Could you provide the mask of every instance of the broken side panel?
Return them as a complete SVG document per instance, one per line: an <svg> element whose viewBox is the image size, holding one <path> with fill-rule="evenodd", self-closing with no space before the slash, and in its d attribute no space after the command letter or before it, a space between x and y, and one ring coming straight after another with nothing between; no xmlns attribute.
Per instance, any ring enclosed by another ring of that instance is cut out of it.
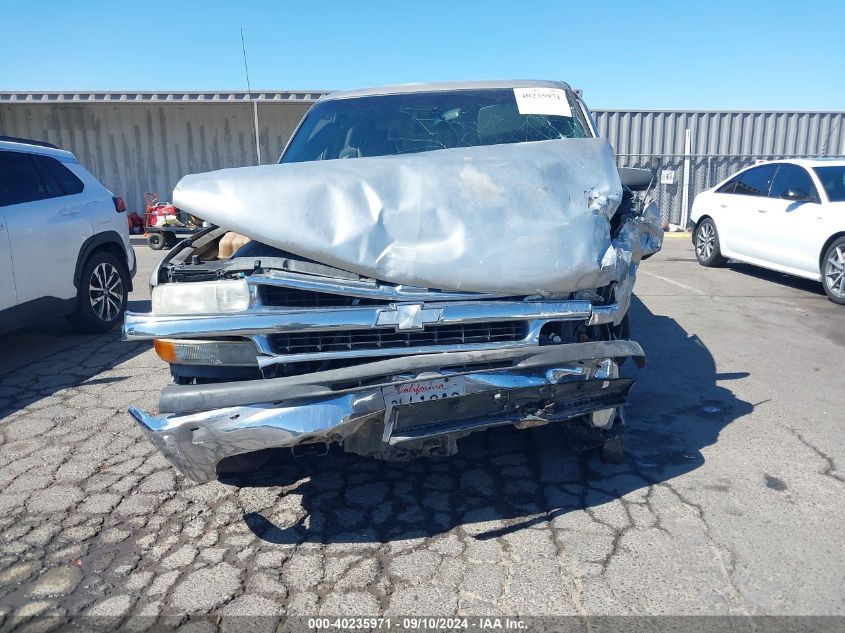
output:
<svg viewBox="0 0 845 633"><path fill-rule="evenodd" d="M626 277L633 254L623 244L611 242L610 220L621 198L621 185L610 147L605 139L562 139L536 142L449 149L393 156L319 161L223 170L184 177L174 192L174 203L180 208L226 228L303 257L380 280L419 287L516 295L554 295L603 286Z"/></svg>

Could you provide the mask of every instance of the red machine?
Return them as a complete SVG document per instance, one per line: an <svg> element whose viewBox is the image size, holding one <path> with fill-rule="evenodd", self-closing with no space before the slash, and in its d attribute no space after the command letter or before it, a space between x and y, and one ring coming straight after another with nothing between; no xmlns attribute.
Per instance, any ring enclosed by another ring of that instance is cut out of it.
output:
<svg viewBox="0 0 845 633"><path fill-rule="evenodd" d="M177 241L176 233L193 233L201 228L201 220L183 213L170 202L159 202L159 197L157 193L145 192L144 196L146 207L144 218L144 233L150 247L155 250L174 246Z"/></svg>
<svg viewBox="0 0 845 633"><path fill-rule="evenodd" d="M168 216L178 217L178 210L172 203L166 202L159 202L159 197L157 193L152 193L146 192L144 195L146 206L147 225L160 225L158 221Z"/></svg>

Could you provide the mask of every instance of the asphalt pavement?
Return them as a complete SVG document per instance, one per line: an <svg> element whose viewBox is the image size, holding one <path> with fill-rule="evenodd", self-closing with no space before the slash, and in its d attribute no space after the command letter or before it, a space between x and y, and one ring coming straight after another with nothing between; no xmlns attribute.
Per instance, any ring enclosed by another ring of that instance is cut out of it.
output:
<svg viewBox="0 0 845 633"><path fill-rule="evenodd" d="M457 457L395 464L342 454L273 462L255 475L198 485L179 475L149 444L125 411L131 403L153 410L170 374L145 343L123 343L117 333L79 337L60 319L0 337L0 626L41 614L95 614L148 623L175 614L512 614L845 614L845 471L842 395L845 390L845 309L828 302L819 285L737 264L719 270L699 267L687 238L670 237L663 251L641 266L632 313L632 333L649 355L644 370L626 369L640 381L627 407L628 449L625 463L612 467L590 455L571 452L555 427L497 430L463 439ZM159 253L137 244L139 267L130 306L144 311L150 305L146 279Z"/></svg>

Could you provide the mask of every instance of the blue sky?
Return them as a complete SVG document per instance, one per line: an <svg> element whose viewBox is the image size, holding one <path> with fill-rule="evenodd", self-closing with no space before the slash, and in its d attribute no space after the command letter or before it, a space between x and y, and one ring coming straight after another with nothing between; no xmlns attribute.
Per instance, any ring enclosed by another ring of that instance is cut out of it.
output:
<svg viewBox="0 0 845 633"><path fill-rule="evenodd" d="M845 109L845 2L837 0L795 2L689 1L658 2L593 0L589 2L437 0L420 1L190 2L148 0L124 2L0 0L5 36L0 39L0 90L241 90L245 85L239 28L244 28L252 87L262 89L337 89L406 82L460 79L530 78L561 79L582 90L592 108Z"/></svg>

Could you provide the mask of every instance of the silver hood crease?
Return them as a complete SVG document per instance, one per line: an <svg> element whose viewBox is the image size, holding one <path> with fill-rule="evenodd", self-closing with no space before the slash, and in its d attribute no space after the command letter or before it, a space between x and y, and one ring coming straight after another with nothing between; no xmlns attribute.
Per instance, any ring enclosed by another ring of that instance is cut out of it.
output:
<svg viewBox="0 0 845 633"><path fill-rule="evenodd" d="M209 221L297 255L383 281L426 288L517 295L554 296L628 280L642 254L659 250L662 235L658 211L652 206L632 225L611 238L610 221L621 199L622 188L609 144L603 139L563 139L537 142L450 149L395 156L319 161L230 169L185 176L174 190L174 205Z"/></svg>

